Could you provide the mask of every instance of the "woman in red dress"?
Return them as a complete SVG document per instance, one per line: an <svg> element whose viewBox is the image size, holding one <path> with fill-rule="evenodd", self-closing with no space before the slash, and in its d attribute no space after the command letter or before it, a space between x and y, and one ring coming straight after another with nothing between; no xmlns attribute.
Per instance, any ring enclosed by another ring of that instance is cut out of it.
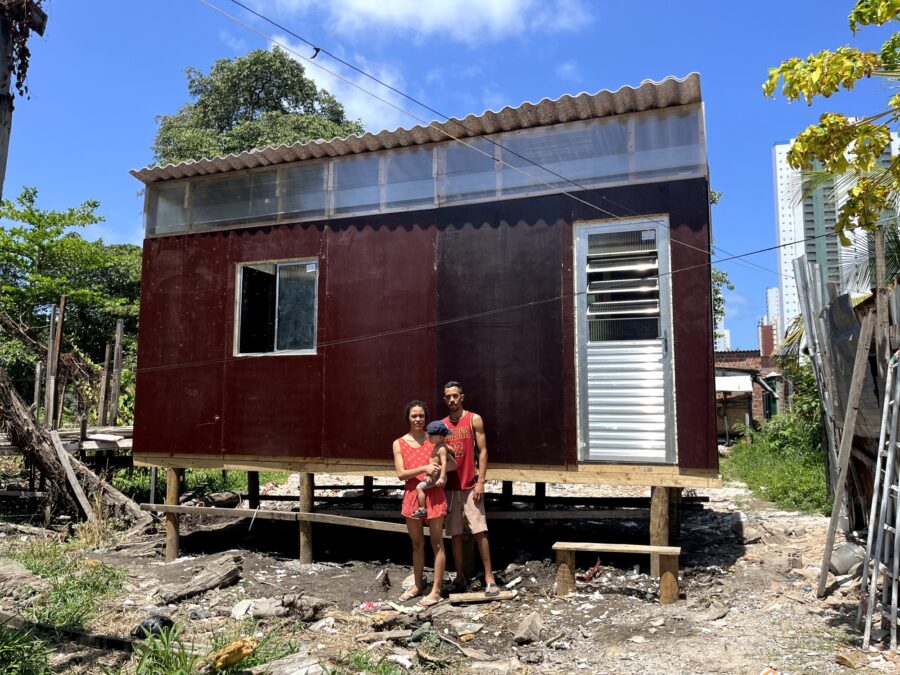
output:
<svg viewBox="0 0 900 675"><path fill-rule="evenodd" d="M440 472L439 459L432 457L432 445L425 431L428 412L425 402L415 400L405 406L404 418L409 426L409 432L393 442L394 463L398 478L406 481L401 513L406 518L407 528L412 542L413 556L414 585L400 596L400 600L405 602L422 594L424 590L424 572L425 548L424 523L429 525L431 543L434 554L434 579L431 592L420 600L419 604L426 607L433 605L441 600L441 586L446 566L446 559L443 541L443 519L447 512L447 503L443 488L437 486L426 490L426 504L427 514L424 520L411 517L418 507L416 487L426 473L436 479ZM451 453L447 453L447 471L456 469Z"/></svg>

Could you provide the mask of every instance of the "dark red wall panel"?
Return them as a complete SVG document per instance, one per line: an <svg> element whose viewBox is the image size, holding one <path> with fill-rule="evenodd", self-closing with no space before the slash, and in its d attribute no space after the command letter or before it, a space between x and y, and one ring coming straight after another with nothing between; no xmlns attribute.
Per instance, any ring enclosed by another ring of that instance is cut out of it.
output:
<svg viewBox="0 0 900 675"><path fill-rule="evenodd" d="M327 232L328 285L320 287L327 311L321 314L328 337L321 351L325 356L324 401L325 455L330 458L391 458L391 441L407 431L402 414L406 402L420 398L433 407L436 392L434 381L435 343L435 229L431 222L433 211L407 214L386 215L372 222L344 221Z"/></svg>
<svg viewBox="0 0 900 675"><path fill-rule="evenodd" d="M436 371L439 387L449 380L459 380L465 388L466 405L484 418L491 462L564 465L563 335L561 303L562 260L561 241L565 222L560 220L560 199L550 198L442 209L438 242L438 326Z"/></svg>

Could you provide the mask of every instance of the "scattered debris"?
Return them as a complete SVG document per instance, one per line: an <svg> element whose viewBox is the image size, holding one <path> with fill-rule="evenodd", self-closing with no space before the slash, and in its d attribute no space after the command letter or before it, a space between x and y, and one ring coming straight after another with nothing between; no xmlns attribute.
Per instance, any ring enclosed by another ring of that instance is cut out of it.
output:
<svg viewBox="0 0 900 675"><path fill-rule="evenodd" d="M239 663L254 652L259 644L259 640L254 637L243 637L229 643L223 647L213 652L203 659L203 663L208 665L215 671L221 670L230 667Z"/></svg>
<svg viewBox="0 0 900 675"><path fill-rule="evenodd" d="M857 650L844 649L835 652L835 659L839 664L852 669L859 669L869 664L869 658L867 654Z"/></svg>
<svg viewBox="0 0 900 675"><path fill-rule="evenodd" d="M228 586L237 582L240 578L242 571L243 557L239 554L233 554L229 553L221 556L207 563L196 576L186 584L182 585L172 586L167 589L160 589L161 598L165 604L171 604L203 593L212 589Z"/></svg>
<svg viewBox="0 0 900 675"><path fill-rule="evenodd" d="M514 635L513 640L516 644L520 645L532 643L540 640L540 635L543 628L543 620L538 612L533 612L525 617L520 624Z"/></svg>
<svg viewBox="0 0 900 675"><path fill-rule="evenodd" d="M143 639L151 635L157 635L162 633L164 629L171 628L174 624L173 620L167 616L156 614L146 618L137 625L130 633L133 638Z"/></svg>

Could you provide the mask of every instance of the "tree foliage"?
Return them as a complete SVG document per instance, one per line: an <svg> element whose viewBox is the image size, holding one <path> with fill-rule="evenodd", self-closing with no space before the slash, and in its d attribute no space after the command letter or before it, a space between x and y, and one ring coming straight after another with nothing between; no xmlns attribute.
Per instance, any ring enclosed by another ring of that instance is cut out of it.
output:
<svg viewBox="0 0 900 675"><path fill-rule="evenodd" d="M230 154L267 146L355 134L363 131L361 122L347 119L342 105L328 92L319 88L306 76L303 65L291 58L281 49L255 50L240 58L216 60L208 76L195 68L186 69L188 92L193 100L173 115L158 117L159 127L153 146L154 160L163 164Z"/></svg>
<svg viewBox="0 0 900 675"><path fill-rule="evenodd" d="M31 363L44 359L50 311L63 294L67 299L63 337L63 350L76 350L95 362L102 360L106 343L113 334L117 318L124 317L129 334L136 332L140 281L141 247L126 244L106 245L101 240L88 241L79 236L78 229L104 220L97 212L99 203L90 199L78 206L61 211L40 209L38 205L38 189L27 186L14 201L6 199L0 202L0 218L7 223L0 227L0 365L8 370L18 381L27 381Z"/></svg>
<svg viewBox="0 0 900 675"><path fill-rule="evenodd" d="M839 113L824 113L820 119L797 136L786 158L790 166L800 171L812 171L821 166L828 174L850 176L852 186L839 211L835 228L843 244L851 244L844 232L858 227L868 230L876 230L887 207L897 208L900 191L900 164L896 157L886 169L878 165L877 160L889 145L891 128L900 120L900 95L893 95L887 102L887 109L873 116L853 120ZM841 90L851 90L859 80L876 75L897 78L900 64L900 32L895 32L877 53L844 46L831 51L824 50L803 59L791 58L771 70L762 88L766 96L774 96L780 83L782 94L790 101L804 99L810 104L818 97L827 98ZM854 34L866 25L882 25L900 19L900 0L858 0L847 18Z"/></svg>

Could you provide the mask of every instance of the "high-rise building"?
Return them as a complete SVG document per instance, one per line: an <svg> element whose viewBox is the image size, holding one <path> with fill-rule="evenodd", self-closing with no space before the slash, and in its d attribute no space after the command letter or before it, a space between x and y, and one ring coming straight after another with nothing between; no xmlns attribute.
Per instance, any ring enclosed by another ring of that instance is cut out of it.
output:
<svg viewBox="0 0 900 675"><path fill-rule="evenodd" d="M764 318L765 324L772 326L774 331L774 342L773 349L777 349L780 343L782 332L787 327L782 325L781 316L781 304L779 288L775 287L766 288L766 315Z"/></svg>
<svg viewBox="0 0 900 675"><path fill-rule="evenodd" d="M780 303L777 326L779 337L801 311L793 267L793 260L806 254L808 261L818 263L823 283L836 282L841 291L862 291L853 286L853 270L868 261L867 233L862 231L847 232L852 246L841 246L834 229L839 209L851 185L842 183L835 190L835 183L830 180L817 187L812 193L804 196L801 184L801 173L788 165L787 158L791 143L780 143L773 147L773 171L775 186L775 204L778 251L778 269L780 280ZM882 166L889 166L892 157L900 153L900 136L892 133L892 142L879 160ZM771 306L766 309L771 320L774 313Z"/></svg>

